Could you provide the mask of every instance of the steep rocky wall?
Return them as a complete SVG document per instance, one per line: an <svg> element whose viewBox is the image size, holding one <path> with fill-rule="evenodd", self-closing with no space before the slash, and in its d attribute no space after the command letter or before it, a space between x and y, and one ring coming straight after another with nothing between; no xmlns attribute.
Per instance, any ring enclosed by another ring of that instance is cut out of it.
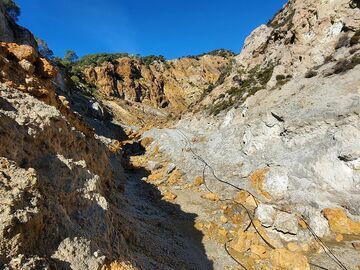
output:
<svg viewBox="0 0 360 270"><path fill-rule="evenodd" d="M230 73L223 84L215 89L204 101L204 105L220 102L217 106L225 109L235 105L241 105L248 96L261 89L274 89L286 83L293 77L302 76L311 70L329 62L341 60L356 52L359 48L360 10L352 1L344 0L334 1L330 0L320 1L297 1L291 0L281 9L267 25L262 25L255 29L246 40L241 53L234 58L234 64ZM262 80L255 77L262 77Z"/></svg>
<svg viewBox="0 0 360 270"><path fill-rule="evenodd" d="M139 102L153 106L156 108L164 108L170 106L171 109L178 112L187 110L190 104L198 101L207 88L218 80L222 72L229 64L231 60L230 57L224 57L213 55L206 55L196 58L184 58L163 62L156 61L149 65L143 64L140 59L127 57L121 58L113 63L107 62L99 66L86 68L83 71L85 81L96 86L99 92L106 97L110 96L132 101Z"/></svg>
<svg viewBox="0 0 360 270"><path fill-rule="evenodd" d="M200 190L206 192L208 187L216 193L212 198L231 198L236 201L241 195L237 189L217 180L222 179L243 190L247 190L258 199L259 205L253 205L256 217L275 248L288 248L294 241L300 246L310 243L314 238L307 228L320 237L333 242L344 234L347 239L358 239L360 224L360 197L359 152L360 126L359 112L360 104L360 61L358 31L360 27L360 9L347 1L289 1L268 26L264 25L257 29L247 38L243 51L238 55L228 78L208 95L197 108L197 113L186 114L174 128L150 130L143 135L155 139L150 148L163 152L184 174L190 186L195 177L202 176L205 170L206 185L201 185ZM244 255L237 258L251 261L253 256L246 251L247 240L242 229L238 229L233 248ZM352 255L343 251L350 240L337 249L350 269L355 269L359 263L358 251L351 249ZM299 216L305 218L307 225L301 227ZM264 261L258 260L257 266L261 266ZM290 266L283 267L287 269L295 269ZM206 105L210 110L204 111ZM303 265L301 269L309 269Z"/></svg>
<svg viewBox="0 0 360 270"><path fill-rule="evenodd" d="M34 37L30 31L18 25L6 14L5 9L2 3L0 3L0 41L5 42L17 42L15 43L30 45L35 48L37 47L37 44Z"/></svg>

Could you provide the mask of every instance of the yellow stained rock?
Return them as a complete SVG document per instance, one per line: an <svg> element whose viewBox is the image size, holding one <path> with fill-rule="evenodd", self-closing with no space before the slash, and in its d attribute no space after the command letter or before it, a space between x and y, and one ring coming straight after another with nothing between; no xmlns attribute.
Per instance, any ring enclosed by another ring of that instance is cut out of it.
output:
<svg viewBox="0 0 360 270"><path fill-rule="evenodd" d="M300 249L300 248L296 243L292 242L291 242L287 244L287 248L291 251L294 252Z"/></svg>
<svg viewBox="0 0 360 270"><path fill-rule="evenodd" d="M218 197L220 196L214 193L207 193L203 195L202 194L202 198L213 201L219 201L220 198Z"/></svg>
<svg viewBox="0 0 360 270"><path fill-rule="evenodd" d="M175 169L170 175L168 179L168 183L172 185L176 184L183 181L182 175L179 170Z"/></svg>
<svg viewBox="0 0 360 270"><path fill-rule="evenodd" d="M148 162L148 158L147 160L146 156L131 156L130 159L130 164L136 168L141 168L146 166Z"/></svg>
<svg viewBox="0 0 360 270"><path fill-rule="evenodd" d="M36 50L31 46L27 45L21 45L14 43L9 43L1 42L0 45L3 49L6 54L9 54L13 56L18 60L20 61L25 59L31 63L35 63L36 59L38 58L38 54Z"/></svg>
<svg viewBox="0 0 360 270"><path fill-rule="evenodd" d="M270 194L266 191L264 189L264 182L266 178L267 173L269 172L269 168L260 168L262 169L255 170L250 176L250 181L254 189L264 196L265 198L270 199L272 199L271 198Z"/></svg>
<svg viewBox="0 0 360 270"><path fill-rule="evenodd" d="M252 245L250 248L251 253L253 254L256 259L265 259L269 257L269 254L264 246L260 245Z"/></svg>
<svg viewBox="0 0 360 270"><path fill-rule="evenodd" d="M156 170L158 171L154 171L151 175L148 176L148 180L151 182L152 182L162 179L164 177L164 173L163 170Z"/></svg>
<svg viewBox="0 0 360 270"><path fill-rule="evenodd" d="M36 66L36 71L38 75L42 78L48 78L46 79L53 78L56 76L57 72L56 68L46 59L41 57L39 57L36 62L35 64Z"/></svg>
<svg viewBox="0 0 360 270"><path fill-rule="evenodd" d="M196 176L194 180L194 186L198 187L199 186L203 184L204 184L204 179L200 176Z"/></svg>
<svg viewBox="0 0 360 270"><path fill-rule="evenodd" d="M177 195L171 192L166 192L163 197L164 200L168 201L172 201L176 199L177 197Z"/></svg>
<svg viewBox="0 0 360 270"><path fill-rule="evenodd" d="M138 270L138 268L131 265L130 263L120 262L115 261L107 265L102 266L101 270Z"/></svg>
<svg viewBox="0 0 360 270"><path fill-rule="evenodd" d="M351 234L360 235L360 222L352 221L354 220L349 219L344 211L344 210L337 208L336 209L326 208L322 212L326 219L328 220L330 228L334 233L347 234Z"/></svg>
<svg viewBox="0 0 360 270"><path fill-rule="evenodd" d="M143 139L142 139L140 143L142 147L143 146L145 148L147 148L153 141L153 139L148 137L147 137Z"/></svg>
<svg viewBox="0 0 360 270"><path fill-rule="evenodd" d="M337 234L335 239L338 243L339 242L343 241L344 238L342 234Z"/></svg>
<svg viewBox="0 0 360 270"><path fill-rule="evenodd" d="M310 270L310 267L308 261L306 257L300 253L296 252L292 252L282 248L283 249L276 249L271 251L270 254L270 261L273 266L281 269L288 270Z"/></svg>
<svg viewBox="0 0 360 270"><path fill-rule="evenodd" d="M228 220L225 216L221 216L220 219L221 223L224 224L228 222Z"/></svg>
<svg viewBox="0 0 360 270"><path fill-rule="evenodd" d="M241 253L246 251L249 250L252 245L258 245L259 241L258 236L253 232L248 232L240 231L235 238L230 244L230 247L237 252L239 252Z"/></svg>
<svg viewBox="0 0 360 270"><path fill-rule="evenodd" d="M234 201L238 203L245 204L246 206L255 207L257 206L255 199L248 192L244 191L240 191L236 196L234 200Z"/></svg>

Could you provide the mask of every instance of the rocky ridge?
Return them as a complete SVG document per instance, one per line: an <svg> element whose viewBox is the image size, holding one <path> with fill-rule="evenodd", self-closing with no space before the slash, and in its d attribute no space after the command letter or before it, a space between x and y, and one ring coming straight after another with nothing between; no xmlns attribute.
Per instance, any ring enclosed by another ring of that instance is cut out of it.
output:
<svg viewBox="0 0 360 270"><path fill-rule="evenodd" d="M219 56L215 53L196 57L186 57L174 60L166 61L155 61L144 64L140 58L132 57L123 57L111 62L105 62L98 66L83 67L82 72L82 79L88 84L94 85L103 98L107 98L112 97L124 100L147 104L156 108L170 108L172 112L180 113L185 111L202 97L206 89L217 82L222 74L230 64L231 60L231 55L224 54Z"/></svg>

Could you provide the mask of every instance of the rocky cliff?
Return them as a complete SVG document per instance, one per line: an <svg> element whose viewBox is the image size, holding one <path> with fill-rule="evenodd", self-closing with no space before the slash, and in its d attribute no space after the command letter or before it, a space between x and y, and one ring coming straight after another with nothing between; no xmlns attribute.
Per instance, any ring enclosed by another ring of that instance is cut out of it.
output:
<svg viewBox="0 0 360 270"><path fill-rule="evenodd" d="M97 88L97 92L103 95L103 97L113 97L125 100L144 103L152 106L156 108L165 108L170 107L171 110L178 112L183 112L187 110L189 106L199 100L207 89L212 85L216 83L221 75L231 63L232 53L219 51L212 54L207 54L196 57L187 57L169 61L154 61L150 63L144 63L141 58L131 57L123 57L111 62L105 62L98 66L88 67L84 67L82 71L82 76L85 82L93 85Z"/></svg>
<svg viewBox="0 0 360 270"><path fill-rule="evenodd" d="M360 11L356 2L342 1L289 1L269 23L258 28L247 38L243 50L236 56L228 77L209 94L196 108L197 113L186 114L174 128L151 130L143 135L156 139L151 147L157 147L184 172L190 185L197 176L206 179L200 187L202 192L212 192L210 198L216 201L233 200L254 214L252 230L237 227L237 221L232 220L221 226L229 233L231 253L248 269L259 269L263 266L290 269L308 269L316 264L326 268L356 269L360 262L358 252L350 246L359 234L360 219L359 136L360 81L359 48ZM343 242L333 247L337 254L335 259L329 258L327 246L317 256L311 247L317 240L319 236L328 243ZM291 254L298 258L299 264L292 264ZM223 220L232 218L223 210ZM307 260L301 259L300 254L307 254ZM335 261L341 256L340 263ZM245 211L243 218L248 218Z"/></svg>

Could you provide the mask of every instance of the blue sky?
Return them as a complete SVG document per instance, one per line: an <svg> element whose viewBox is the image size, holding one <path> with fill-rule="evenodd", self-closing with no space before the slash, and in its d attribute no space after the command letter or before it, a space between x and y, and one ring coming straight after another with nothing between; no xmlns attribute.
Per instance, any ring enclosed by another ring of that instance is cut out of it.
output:
<svg viewBox="0 0 360 270"><path fill-rule="evenodd" d="M285 4L287 0L260 0L256 1L236 0L81 0L62 0L58 1L40 0L16 0L22 11L19 23L28 28L37 36L47 41L57 56L62 56L67 49L74 49L80 57L88 53L110 52L125 52L144 55L163 55L169 59L187 55L198 54L220 48L224 48L239 52L245 39L254 28L267 21Z"/></svg>

